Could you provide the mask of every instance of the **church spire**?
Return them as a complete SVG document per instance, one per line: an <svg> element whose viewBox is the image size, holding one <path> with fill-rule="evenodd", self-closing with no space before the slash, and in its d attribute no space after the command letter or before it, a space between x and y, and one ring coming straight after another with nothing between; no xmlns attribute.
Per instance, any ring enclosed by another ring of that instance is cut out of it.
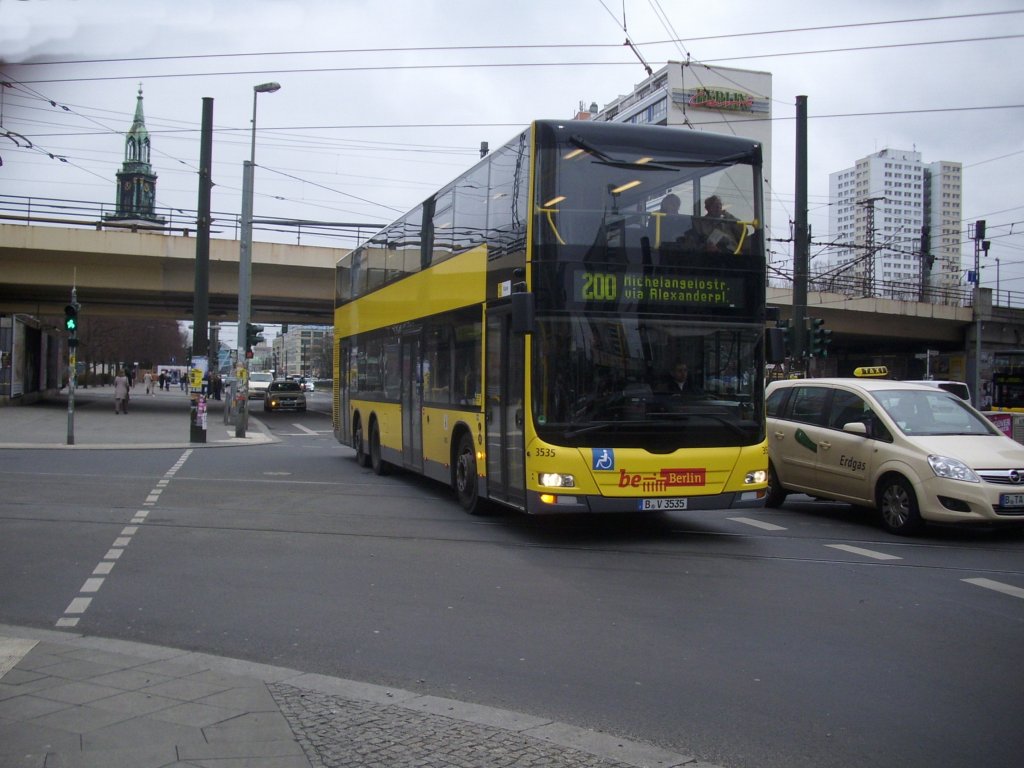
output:
<svg viewBox="0 0 1024 768"><path fill-rule="evenodd" d="M156 177L150 164L150 137L145 125L143 106L142 84L140 82L137 97L137 101L132 125L126 134L124 160L121 171L117 173L117 206L116 213L106 218L111 221L135 221L146 224L159 225L164 223L164 218L156 215L154 210Z"/></svg>
<svg viewBox="0 0 1024 768"><path fill-rule="evenodd" d="M137 98L137 102L133 122L126 137L125 156L125 163L136 163L148 166L150 161L150 137L144 123L142 86L140 82Z"/></svg>

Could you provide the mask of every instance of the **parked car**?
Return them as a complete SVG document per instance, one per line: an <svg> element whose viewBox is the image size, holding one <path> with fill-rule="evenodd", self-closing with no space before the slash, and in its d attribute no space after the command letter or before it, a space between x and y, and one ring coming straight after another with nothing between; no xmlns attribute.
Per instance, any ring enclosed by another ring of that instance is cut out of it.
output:
<svg viewBox="0 0 1024 768"><path fill-rule="evenodd" d="M270 411L288 409L300 411L306 411L306 399L299 383L291 380L275 380L269 384L264 396L264 411Z"/></svg>
<svg viewBox="0 0 1024 768"><path fill-rule="evenodd" d="M833 378L774 381L767 387L767 413L769 452L769 506L779 506L792 491L878 510L883 527L894 534L912 534L921 529L925 520L946 523L1024 523L1024 446L1001 433L988 419L961 398L937 387L890 380Z"/></svg>
<svg viewBox="0 0 1024 768"><path fill-rule="evenodd" d="M249 374L248 399L262 399L269 385L274 379L273 374L266 372L253 372Z"/></svg>

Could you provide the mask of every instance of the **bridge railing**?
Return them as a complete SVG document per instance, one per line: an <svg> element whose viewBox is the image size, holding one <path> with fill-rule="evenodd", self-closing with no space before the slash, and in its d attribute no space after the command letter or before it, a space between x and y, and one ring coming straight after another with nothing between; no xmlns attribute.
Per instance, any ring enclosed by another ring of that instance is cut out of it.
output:
<svg viewBox="0 0 1024 768"><path fill-rule="evenodd" d="M194 235L197 229L197 210L154 206L152 219L128 219L118 216L116 205L97 202L0 194L0 222L44 226L84 226L100 229L124 229L159 232L170 235L187 236ZM384 225L376 223L315 221L264 217L253 220L254 239L269 242L282 242L340 248L352 248L378 231ZM240 239L241 214L212 212L211 237Z"/></svg>
<svg viewBox="0 0 1024 768"><path fill-rule="evenodd" d="M950 306L973 307L973 287L968 285L944 288L928 287L924 288L906 281L896 281L874 280L873 288L869 290L863 278L855 276L836 275L826 278L811 276L808 280L808 291L835 293L855 298L871 297L903 301L929 303ZM1024 308L1024 291L992 290L993 306L1008 308ZM773 287L792 288L792 281L773 277L770 282Z"/></svg>

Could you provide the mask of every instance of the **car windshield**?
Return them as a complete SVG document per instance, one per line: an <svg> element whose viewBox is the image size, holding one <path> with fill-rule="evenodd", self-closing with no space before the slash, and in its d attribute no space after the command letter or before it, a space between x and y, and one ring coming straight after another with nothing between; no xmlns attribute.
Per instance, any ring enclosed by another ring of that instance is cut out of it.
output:
<svg viewBox="0 0 1024 768"><path fill-rule="evenodd" d="M998 434L998 430L985 418L973 410L961 399L943 390L937 389L933 391L901 390L886 390L873 392L874 397L903 433L909 436L986 435Z"/></svg>
<svg viewBox="0 0 1024 768"><path fill-rule="evenodd" d="M296 382L292 381L280 381L271 383L268 389L273 392L297 392L301 391L300 385Z"/></svg>
<svg viewBox="0 0 1024 768"><path fill-rule="evenodd" d="M272 381L272 377L270 374L258 373L254 373L250 375L250 381L257 381L268 382Z"/></svg>

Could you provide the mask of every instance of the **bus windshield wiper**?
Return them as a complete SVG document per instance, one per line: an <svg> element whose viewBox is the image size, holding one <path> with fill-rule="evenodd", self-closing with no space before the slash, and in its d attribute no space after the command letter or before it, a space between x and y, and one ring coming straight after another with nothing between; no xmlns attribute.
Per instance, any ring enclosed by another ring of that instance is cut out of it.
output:
<svg viewBox="0 0 1024 768"><path fill-rule="evenodd" d="M624 426L649 426L653 423L648 420L631 420L627 421L611 420L605 420L607 421L591 422L586 425L582 426L566 431L565 437L574 437L607 428L616 428Z"/></svg>

